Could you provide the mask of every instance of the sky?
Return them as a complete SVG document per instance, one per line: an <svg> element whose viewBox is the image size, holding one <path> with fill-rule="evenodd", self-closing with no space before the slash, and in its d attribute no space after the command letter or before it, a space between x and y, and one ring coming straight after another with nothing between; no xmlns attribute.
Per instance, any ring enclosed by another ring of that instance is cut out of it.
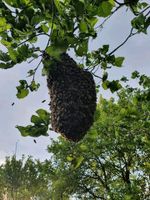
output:
<svg viewBox="0 0 150 200"><path fill-rule="evenodd" d="M30 69L30 66L34 68L37 64L38 60L33 63L29 64L25 63L20 64L11 69L7 70L0 70L0 164L4 161L6 156L11 156L16 153L17 158L19 158L23 155L30 155L34 158L42 160L50 158L50 154L47 151L47 147L51 142L51 138L55 138L59 135L57 133L50 131L48 137L40 137L36 139L37 143L34 142L32 137L22 137L19 132L15 127L17 125L28 125L30 122L30 117L34 114L37 109L42 108L49 110L48 104L50 100L46 83L46 77L41 77L41 73L40 69L36 77L39 82L40 82L41 86L37 92L30 93L30 95L26 98L19 101L16 97L16 86L19 85L18 81L22 79L26 79L27 73ZM136 70L146 75L150 76L150 31L147 35L141 34L137 35L132 38L121 48L116 52L116 55L125 57L125 61L122 68L113 68L109 73L109 79L119 79L124 75L129 77L132 71ZM110 47L112 50L117 46L128 36L131 27L130 22L132 18L132 14L124 9L122 9L109 20L105 25L103 29L99 34L98 38L90 42L90 49L96 49L105 44L110 44ZM112 95L109 91L105 91L100 88L100 94L107 98L111 97ZM40 37L39 45L41 46L46 44L47 38ZM133 87L136 83L132 81L131 83ZM46 100L46 103L42 103L43 100ZM10 105L14 102L14 106Z"/></svg>

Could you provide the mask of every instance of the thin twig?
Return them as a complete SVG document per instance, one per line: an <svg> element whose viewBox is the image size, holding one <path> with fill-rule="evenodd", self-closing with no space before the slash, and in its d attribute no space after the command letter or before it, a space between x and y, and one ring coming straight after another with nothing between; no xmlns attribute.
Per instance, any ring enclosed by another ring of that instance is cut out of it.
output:
<svg viewBox="0 0 150 200"><path fill-rule="evenodd" d="M54 15L53 4L53 0L52 3L52 11L53 9L52 16L52 24L51 31L50 35L47 34L49 37L47 44L45 48L46 49L48 47L51 37L53 29L53 25ZM34 80L36 72L41 64L43 59L43 57L42 57L39 63L35 69L34 68L33 80ZM40 55L43 56L43 55L44 54ZM43 53L45 52L44 50Z"/></svg>
<svg viewBox="0 0 150 200"><path fill-rule="evenodd" d="M110 15L106 18L105 19L101 24L96 27L95 28L95 29L102 28L103 28L103 25L107 22L110 17L112 17L113 14L117 12L116 11L122 7L122 5L119 5Z"/></svg>
<svg viewBox="0 0 150 200"><path fill-rule="evenodd" d="M121 3L116 0L114 0L116 4L117 3L119 5L125 5L125 3Z"/></svg>
<svg viewBox="0 0 150 200"><path fill-rule="evenodd" d="M52 22L51 33L50 33L48 41L46 46L45 49L46 51L46 49L49 45L49 41L50 42L53 29L53 24L54 16L54 12L52 12ZM33 81L35 77L35 74L41 63L43 59L43 57L42 58L37 66L34 70L35 72L33 76ZM52 11L53 9L53 0L52 2ZM43 53L45 52L44 50ZM41 55L43 56L43 54Z"/></svg>
<svg viewBox="0 0 150 200"><path fill-rule="evenodd" d="M147 17L150 13L150 11L148 11L148 13L144 16Z"/></svg>
<svg viewBox="0 0 150 200"><path fill-rule="evenodd" d="M40 65L41 65L43 58L42 58L35 69L34 70L33 79L32 79L34 82L36 72Z"/></svg>
<svg viewBox="0 0 150 200"><path fill-rule="evenodd" d="M29 61L28 60L28 64L32 63L36 58L37 60L37 57L34 58ZM44 54L40 54L40 55L37 56L39 57L43 55Z"/></svg>
<svg viewBox="0 0 150 200"><path fill-rule="evenodd" d="M138 14L141 14L143 13L150 8L150 6L147 7L142 11Z"/></svg>
<svg viewBox="0 0 150 200"><path fill-rule="evenodd" d="M96 71L92 72L95 74L98 70L99 68L99 66L94 66L96 67L95 68L97 67L98 68L94 70Z"/></svg>
<svg viewBox="0 0 150 200"><path fill-rule="evenodd" d="M32 36L18 44L17 47L18 47L27 42L35 37L37 37L41 35L45 35L49 37L49 35L45 33L40 33L36 35L34 35Z"/></svg>
<svg viewBox="0 0 150 200"><path fill-rule="evenodd" d="M51 36L53 32L54 18L54 2L52 0L52 25L51 30L47 44L45 50L47 48L51 39Z"/></svg>
<svg viewBox="0 0 150 200"><path fill-rule="evenodd" d="M93 76L102 80L103 79L99 76L91 72L91 73Z"/></svg>
<svg viewBox="0 0 150 200"><path fill-rule="evenodd" d="M130 32L126 39L118 46L108 54L110 56L111 55L121 47L133 36L138 33L138 31L134 33L133 32L134 28L131 28Z"/></svg>

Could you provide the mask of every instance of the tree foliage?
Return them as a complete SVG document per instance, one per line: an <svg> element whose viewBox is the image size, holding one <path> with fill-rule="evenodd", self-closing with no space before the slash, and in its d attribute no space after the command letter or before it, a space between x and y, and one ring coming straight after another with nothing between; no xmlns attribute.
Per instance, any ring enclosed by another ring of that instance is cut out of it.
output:
<svg viewBox="0 0 150 200"><path fill-rule="evenodd" d="M20 160L15 158L17 157L13 156L12 157L6 158L5 162L0 168L0 199L3 200L5 194L6 197L7 195L7 199L12 200L28 200L32 198L37 199L43 200L50 199L49 186L50 181L49 177L50 167L48 160L43 163L37 160L36 161L29 157L26 160L23 156Z"/></svg>
<svg viewBox="0 0 150 200"><path fill-rule="evenodd" d="M149 184L150 180L150 153L149 149L150 143L150 86L150 79L139 75L140 84L146 89L140 89L128 87L121 90L118 94L118 99L115 101L112 97L108 100L101 97L97 106L97 110L95 118L95 122L91 129L82 141L77 144L71 143L60 138L49 146L49 151L52 155L52 163L55 173L52 179L52 188L51 188L53 199L65 199L70 197L68 196L73 196L79 199L126 200L148 200L150 192ZM137 76L136 72L131 75L135 78ZM144 80L142 84L141 80Z"/></svg>

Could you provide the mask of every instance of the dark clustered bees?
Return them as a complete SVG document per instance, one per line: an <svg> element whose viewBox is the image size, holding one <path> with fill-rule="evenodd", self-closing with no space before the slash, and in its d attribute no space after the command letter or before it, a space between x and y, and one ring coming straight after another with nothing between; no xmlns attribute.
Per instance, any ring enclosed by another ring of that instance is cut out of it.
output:
<svg viewBox="0 0 150 200"><path fill-rule="evenodd" d="M84 70L78 67L75 61L66 53L62 53L59 60L55 60L55 65L49 73L47 81L51 100L50 104L51 114L51 125L53 130L61 134L68 139L77 142L82 139L92 124L93 123L94 113L96 109L96 96L95 83L92 76L90 72Z"/></svg>

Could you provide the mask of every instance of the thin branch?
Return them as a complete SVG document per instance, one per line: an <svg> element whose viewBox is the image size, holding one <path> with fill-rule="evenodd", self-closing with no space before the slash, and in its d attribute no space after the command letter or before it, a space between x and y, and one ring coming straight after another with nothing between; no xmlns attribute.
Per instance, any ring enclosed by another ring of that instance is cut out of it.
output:
<svg viewBox="0 0 150 200"><path fill-rule="evenodd" d="M91 73L93 76L102 80L103 79L99 76L91 72Z"/></svg>
<svg viewBox="0 0 150 200"><path fill-rule="evenodd" d="M105 19L100 25L99 25L94 28L96 29L101 28L102 29L104 24L106 24L104 23L108 21L108 19L113 15L111 14L106 18Z"/></svg>
<svg viewBox="0 0 150 200"><path fill-rule="evenodd" d="M29 61L26 62L29 64L33 62L33 61L37 59L37 57L34 58ZM39 56L38 54L38 58L43 55L44 54L40 54Z"/></svg>
<svg viewBox="0 0 150 200"><path fill-rule="evenodd" d="M125 5L125 3L121 3L116 0L114 0L116 4L117 3L119 5Z"/></svg>
<svg viewBox="0 0 150 200"><path fill-rule="evenodd" d="M96 29L101 28L102 29L104 24L107 22L110 17L112 17L113 14L117 12L116 11L122 7L122 5L119 5L110 15L106 18L105 19L101 24L94 28Z"/></svg>
<svg viewBox="0 0 150 200"><path fill-rule="evenodd" d="M53 24L54 16L54 12L53 10L52 19L52 24L50 36L49 34L47 34L49 38L46 46L45 49L48 47L51 37L53 29ZM43 57L42 58L37 66L34 70L33 79L34 80L36 72L41 64L43 59ZM53 0L52 2L52 10L53 8ZM40 56L43 56L43 55L45 51L43 51L43 54Z"/></svg>
<svg viewBox="0 0 150 200"><path fill-rule="evenodd" d="M108 54L110 56L111 55L121 47L133 36L138 33L138 31L134 33L133 32L134 28L131 28L130 32L126 39L118 46Z"/></svg>
<svg viewBox="0 0 150 200"><path fill-rule="evenodd" d="M148 13L144 16L147 17L150 13L150 11L148 11Z"/></svg>
<svg viewBox="0 0 150 200"><path fill-rule="evenodd" d="M54 2L52 0L52 25L51 30L47 44L45 50L47 48L51 39L51 36L53 32L54 18Z"/></svg>
<svg viewBox="0 0 150 200"><path fill-rule="evenodd" d="M34 35L32 36L18 44L17 47L18 47L27 42L35 37L37 37L41 35L45 35L49 37L50 36L46 33L40 33L36 35Z"/></svg>
<svg viewBox="0 0 150 200"><path fill-rule="evenodd" d="M44 58L42 58L35 69L34 70L33 79L32 79L34 82L36 72L41 64L43 59Z"/></svg>
<svg viewBox="0 0 150 200"><path fill-rule="evenodd" d="M95 71L93 72L94 74L99 70L99 66L97 66L97 69L95 69ZM95 68L96 68L96 67Z"/></svg>
<svg viewBox="0 0 150 200"><path fill-rule="evenodd" d="M84 186L83 184L79 187L83 188L84 191L87 192L95 198L93 199L99 199L106 200L106 199L102 197L95 194L94 193L91 189L92 188L88 188L85 184Z"/></svg>
<svg viewBox="0 0 150 200"><path fill-rule="evenodd" d="M143 13L150 8L150 6L147 7L142 11L138 14L141 14Z"/></svg>

